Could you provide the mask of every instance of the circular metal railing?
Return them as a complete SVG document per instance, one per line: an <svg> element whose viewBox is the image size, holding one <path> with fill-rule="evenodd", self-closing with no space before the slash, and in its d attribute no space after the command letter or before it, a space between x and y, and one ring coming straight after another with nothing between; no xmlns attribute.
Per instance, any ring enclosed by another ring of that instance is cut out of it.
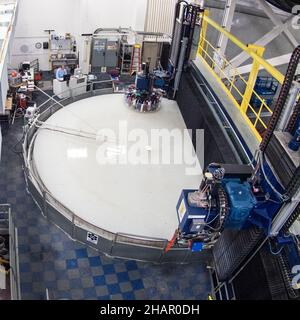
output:
<svg viewBox="0 0 300 320"><path fill-rule="evenodd" d="M70 95L68 98L57 100L57 96L49 96L49 99L38 107L38 115L27 125L23 146L24 170L28 190L36 203L40 208L44 216L66 232L72 239L85 243L111 256L148 261L161 262L165 260L165 249L168 243L167 239L150 238L145 236L124 234L125 233L113 233L103 229L88 222L79 217L54 197L44 184L37 171L33 155L34 143L41 126L55 113L68 105L80 100L99 95L120 93L120 91L115 91L113 87L107 87L107 83L112 83L112 81L105 81L103 82L97 82L87 87L87 92L77 96L73 94L71 89L68 90ZM181 258L177 261L181 263L188 260L189 252L186 248L176 248L180 254ZM89 235L94 239L99 239L93 242L89 239ZM106 88L100 88L104 84ZM187 250L183 254L182 250Z"/></svg>

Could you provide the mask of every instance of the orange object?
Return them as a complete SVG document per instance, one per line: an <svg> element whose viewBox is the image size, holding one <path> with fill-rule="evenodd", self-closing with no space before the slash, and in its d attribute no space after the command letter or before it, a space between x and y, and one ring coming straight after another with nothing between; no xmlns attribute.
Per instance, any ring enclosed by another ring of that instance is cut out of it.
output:
<svg viewBox="0 0 300 320"><path fill-rule="evenodd" d="M132 54L131 65L131 69L130 73L131 75L136 74L140 72L141 72L142 68L141 63L141 46L137 44L133 46Z"/></svg>
<svg viewBox="0 0 300 320"><path fill-rule="evenodd" d="M24 94L20 94L18 97L18 107L24 109L28 108L27 107L27 100L25 95Z"/></svg>
<svg viewBox="0 0 300 320"><path fill-rule="evenodd" d="M42 76L41 72L37 72L36 74L35 72L34 79L36 81L41 81L42 80Z"/></svg>
<svg viewBox="0 0 300 320"><path fill-rule="evenodd" d="M165 250L165 254L166 253L173 247L178 235L178 230L176 230L174 235L173 237L169 242Z"/></svg>
<svg viewBox="0 0 300 320"><path fill-rule="evenodd" d="M12 71L11 75L13 78L17 77L18 73L16 71Z"/></svg>

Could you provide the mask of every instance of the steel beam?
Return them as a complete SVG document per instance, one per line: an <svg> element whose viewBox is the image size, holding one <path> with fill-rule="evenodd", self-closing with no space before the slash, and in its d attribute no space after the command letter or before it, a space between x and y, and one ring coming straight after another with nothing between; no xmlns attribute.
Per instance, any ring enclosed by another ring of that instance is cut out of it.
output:
<svg viewBox="0 0 300 320"><path fill-rule="evenodd" d="M256 54L237 38L230 33L225 30L214 21L208 17L203 17L203 19L209 23L212 27L220 32L225 34L226 38L227 37L235 44L241 49L246 52L248 57L250 57L249 56L255 60L266 69L267 73L268 72L277 80L282 84L283 84L284 80L284 75L278 70L271 65L265 60ZM221 79L220 80L222 83Z"/></svg>
<svg viewBox="0 0 300 320"><path fill-rule="evenodd" d="M264 11L257 7L252 5L246 1L241 2L239 1L236 8L236 12L252 16L264 18L268 18ZM205 7L208 8L223 10L224 6L225 0L205 0ZM280 16L285 17L289 16L288 13L287 13L276 8L275 8L274 12Z"/></svg>
<svg viewBox="0 0 300 320"><path fill-rule="evenodd" d="M228 31L229 32L231 31L234 15L237 3L237 0L227 0L226 3L223 16L222 27ZM223 35L225 34L221 33L220 33L218 42L217 47L221 55L224 55L227 47L228 42L228 38Z"/></svg>
<svg viewBox="0 0 300 320"><path fill-rule="evenodd" d="M285 130L288 126L289 121L292 113L293 113L294 107L296 104L299 96L300 90L300 84L297 82L295 82L291 90L290 89L289 97L287 100L286 104L282 113L281 117L277 126L276 131L285 131Z"/></svg>
<svg viewBox="0 0 300 320"><path fill-rule="evenodd" d="M280 20L278 16L276 16L271 7L271 6L264 1L262 0L256 0L261 8L263 9L267 16L268 16L275 26L279 26L283 24L281 20ZM298 46L298 42L292 33L288 29L284 29L283 32L286 36L289 41L293 46L294 48Z"/></svg>
<svg viewBox="0 0 300 320"><path fill-rule="evenodd" d="M291 58L292 54L291 53L287 54L269 59L265 60L274 67L280 66L283 65L288 64ZM232 70L230 70L230 72L228 76L232 77L235 73L238 74L242 75L245 74L250 73L252 67L252 63L248 65L242 66L236 69ZM261 65L259 69L259 70L263 70L264 69Z"/></svg>
<svg viewBox="0 0 300 320"><path fill-rule="evenodd" d="M300 188L298 191L290 202L286 204L282 207L272 223L272 226L270 234L271 237L276 237L290 217L294 212L298 205L300 200Z"/></svg>
<svg viewBox="0 0 300 320"><path fill-rule="evenodd" d="M261 38L254 43L254 45L263 46L265 47L267 45L272 41L285 30L287 30L292 23L293 19L292 15L285 23L275 27ZM249 59L249 54L246 52L242 52L230 61L231 65L236 68L240 66L242 64Z"/></svg>

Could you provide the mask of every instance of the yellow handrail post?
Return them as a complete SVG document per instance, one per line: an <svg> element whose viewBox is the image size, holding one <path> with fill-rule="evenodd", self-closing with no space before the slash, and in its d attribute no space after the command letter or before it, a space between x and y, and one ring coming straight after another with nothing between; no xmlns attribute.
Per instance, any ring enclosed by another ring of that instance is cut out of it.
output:
<svg viewBox="0 0 300 320"><path fill-rule="evenodd" d="M214 21L210 18L205 16L202 18L210 25L215 29L222 33L241 49L249 54L252 58L257 60L266 70L269 73L281 84L283 84L284 80L284 76L279 70L275 68L268 62L258 55L252 50L229 32L219 25Z"/></svg>
<svg viewBox="0 0 300 320"><path fill-rule="evenodd" d="M256 129L259 120L261 116L262 111L264 106L265 100L263 99L258 113L257 116L256 120L255 121L254 126Z"/></svg>
<svg viewBox="0 0 300 320"><path fill-rule="evenodd" d="M202 14L202 24L200 40L198 50L198 54L202 56L202 52L203 50L206 37L207 30L208 26L208 23L205 18L209 16L209 10L207 9L206 8Z"/></svg>
<svg viewBox="0 0 300 320"><path fill-rule="evenodd" d="M249 75L249 77L241 106L241 108L242 112L246 113L253 94L253 92L257 78L259 72L260 64L256 59L253 59L253 63L251 71ZM249 45L248 48L260 57L263 57L264 51L265 53L265 48L261 46L253 45Z"/></svg>
<svg viewBox="0 0 300 320"><path fill-rule="evenodd" d="M272 115L273 111L254 89L257 78L260 68L262 68L280 83L284 83L284 75L263 58L265 48L260 46L252 45L245 45L237 38L223 28L206 15L202 14L203 23L206 22L205 29L210 27L214 30L221 32L234 44L248 54L253 60L252 70L249 75L248 79L243 76L236 67L235 68L225 55L220 55L220 59L224 62L224 66L215 62L215 54L218 50L209 40L202 30L201 34L201 38L199 42L198 55L200 61L208 70L227 95L234 105L238 109L246 123L260 143L262 136L261 127L267 129L267 123L261 116L264 110ZM261 106L257 109L251 105L251 100L252 96L256 96L257 100L261 100ZM247 88L243 91L237 83L241 83ZM251 110L251 116L246 112ZM254 121L252 121L252 115L254 115ZM228 80L229 84L225 85Z"/></svg>

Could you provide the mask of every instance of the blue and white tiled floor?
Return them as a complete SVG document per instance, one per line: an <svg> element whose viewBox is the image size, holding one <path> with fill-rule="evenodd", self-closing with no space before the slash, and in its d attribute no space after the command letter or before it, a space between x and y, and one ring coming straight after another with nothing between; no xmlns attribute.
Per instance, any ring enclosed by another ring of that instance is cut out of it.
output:
<svg viewBox="0 0 300 320"><path fill-rule="evenodd" d="M64 233L54 225L45 220L31 198L27 193L22 168L22 162L20 156L13 151L21 151L21 145L14 146L22 136L21 125L23 121L18 120L3 137L2 156L0 167L0 203L11 203L18 229L21 288L22 299L29 300L46 300L46 288L48 288L51 299L70 299L131 300L151 299L160 300L182 300L186 299L195 300L207 299L210 288L209 276L204 266L197 263L186 265L155 265L132 261L115 260L107 257L81 244L74 242Z"/></svg>

